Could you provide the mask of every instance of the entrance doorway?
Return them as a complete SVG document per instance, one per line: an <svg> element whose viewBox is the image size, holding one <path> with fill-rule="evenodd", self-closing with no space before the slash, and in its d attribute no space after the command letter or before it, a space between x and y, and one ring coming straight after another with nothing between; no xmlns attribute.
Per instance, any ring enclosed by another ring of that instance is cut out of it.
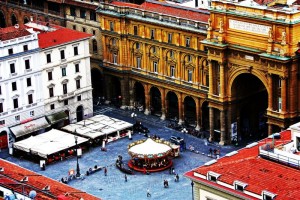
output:
<svg viewBox="0 0 300 200"><path fill-rule="evenodd" d="M83 110L83 106L78 106L76 110L76 114L77 122L84 120L83 119L83 113L84 115Z"/></svg>

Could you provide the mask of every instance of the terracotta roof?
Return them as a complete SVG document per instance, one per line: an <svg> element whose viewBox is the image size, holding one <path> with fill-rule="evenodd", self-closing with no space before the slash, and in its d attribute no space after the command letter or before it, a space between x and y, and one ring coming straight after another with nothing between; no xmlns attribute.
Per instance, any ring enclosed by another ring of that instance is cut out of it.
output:
<svg viewBox="0 0 300 200"><path fill-rule="evenodd" d="M78 200L82 198L86 200L97 200L101 199L96 197L57 181L46 177L31 171L9 162L2 159L0 159L0 166L5 170L2 172L0 172L0 185L4 185L6 187L14 190L14 191L22 194L22 190L28 194L31 190L35 190L37 194L36 199L41 199L45 200L52 199L59 199ZM50 186L50 191L44 193L42 190L46 185ZM20 181L26 176L28 177L28 181L24 184ZM68 197L64 195L68 193ZM14 184L8 184L12 182ZM64 196L67 198L62 198Z"/></svg>
<svg viewBox="0 0 300 200"><path fill-rule="evenodd" d="M170 15L175 17L198 21L207 22L209 17L209 12L201 10L193 9L181 6L160 2L147 2L147 1L140 5L133 4L116 1L111 2L112 5L121 6L134 8L138 8L144 10L144 11L155 12L163 14Z"/></svg>
<svg viewBox="0 0 300 200"><path fill-rule="evenodd" d="M38 34L39 46L41 48L46 48L59 45L66 43L83 39L88 38L92 36L93 35L66 28L56 25L51 24L50 27L57 29L53 31L46 31L35 28L33 29L41 32ZM39 23L43 25L47 24L44 22Z"/></svg>
<svg viewBox="0 0 300 200"><path fill-rule="evenodd" d="M19 26L17 29L15 26L11 26L11 27L4 28L0 28L0 40L3 41L12 39L25 36L30 35L32 34L28 31L26 29L24 26Z"/></svg>
<svg viewBox="0 0 300 200"><path fill-rule="evenodd" d="M218 181L233 185L234 181L240 181L247 184L246 190L253 193L260 195L264 189L277 195L275 199L282 199L286 200L293 199L298 199L300 195L300 170L272 161L259 157L259 147L268 143L272 143L272 139L267 138L258 142L258 145L248 148L244 148L238 151L238 153L230 156L225 156L217 160L217 162L206 166L205 165L186 173L185 175L190 178L202 181L205 180L194 176L194 172L206 176L209 171L211 171L220 174ZM281 139L275 139L275 146L284 143L291 142L291 131L285 131L281 133ZM227 188L232 194L237 192L242 195L244 193ZM209 184L216 185L214 182L208 181Z"/></svg>
<svg viewBox="0 0 300 200"><path fill-rule="evenodd" d="M90 4L84 1L82 2L71 0L66 0L63 2L67 5L72 5L81 7L89 9L96 10L96 8L99 6L91 4Z"/></svg>

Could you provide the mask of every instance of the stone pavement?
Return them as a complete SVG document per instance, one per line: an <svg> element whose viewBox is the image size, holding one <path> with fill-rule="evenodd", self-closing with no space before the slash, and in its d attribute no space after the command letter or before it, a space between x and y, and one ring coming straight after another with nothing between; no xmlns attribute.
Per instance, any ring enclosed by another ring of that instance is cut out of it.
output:
<svg viewBox="0 0 300 200"><path fill-rule="evenodd" d="M88 169L95 166L102 167L107 166L107 176L104 175L104 169L88 176L84 176L84 179L76 179L67 183L71 186L106 200L141 200L146 199L169 200L185 200L192 199L192 193L191 182L182 175L186 172L203 164L213 159L207 156L209 148L220 148L221 156L236 149L236 147L230 146L221 147L216 144L211 143L207 143L206 139L202 139L186 134L184 137L182 133L166 127L167 121L163 121L154 116L147 116L140 112L136 112L138 120L150 130L150 135L155 134L165 139L169 139L171 135L179 136L185 138L187 146L193 145L199 154L187 150L180 153L180 157L173 159L175 172L179 174L179 182L174 182L174 175L170 175L168 170L147 175L137 172L133 175L127 175L128 181L125 182L124 174L117 169L114 165L118 155L122 155L124 162L129 161L130 157L127 152L127 146L135 140L144 139L144 135L134 134L132 140L126 138L107 144L107 152L100 151L100 147L91 148L88 152L83 154L79 161L81 174L85 174ZM1 151L0 156L19 165L59 181L63 177L67 176L70 169L76 170L76 156L47 166L45 172L40 169L39 164L7 155L7 151ZM95 113L103 114L133 123L135 121L130 117L131 111L127 111L111 107L104 106L96 108ZM169 182L169 188L163 188L163 182L166 178ZM147 197L147 189L150 189L151 197Z"/></svg>

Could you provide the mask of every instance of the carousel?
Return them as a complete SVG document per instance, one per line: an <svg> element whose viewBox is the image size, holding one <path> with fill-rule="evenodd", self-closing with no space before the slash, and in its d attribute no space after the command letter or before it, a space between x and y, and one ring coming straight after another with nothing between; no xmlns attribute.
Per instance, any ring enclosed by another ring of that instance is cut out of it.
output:
<svg viewBox="0 0 300 200"><path fill-rule="evenodd" d="M154 140L150 138L145 139L147 140L139 140L129 144L128 148L128 152L130 155L132 159L129 161L128 165L131 169L145 173L152 172L162 171L171 167L173 163L172 164L172 160L168 159L171 154L172 150L170 142L161 140Z"/></svg>

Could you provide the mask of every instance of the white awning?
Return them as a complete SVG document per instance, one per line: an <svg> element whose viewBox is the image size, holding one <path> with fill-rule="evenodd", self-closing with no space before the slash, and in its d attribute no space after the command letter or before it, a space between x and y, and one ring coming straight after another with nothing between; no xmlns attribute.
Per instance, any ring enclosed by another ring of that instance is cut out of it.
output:
<svg viewBox="0 0 300 200"><path fill-rule="evenodd" d="M50 131L40 134L36 136L32 136L24 140L14 143L13 146L16 150L17 149L27 152L31 152L33 154L41 156L39 157L47 158L47 156L63 150L71 148L76 146L75 141L74 135L69 133L68 133L55 129L50 130ZM82 137L78 137L77 139L78 145L88 141L88 139Z"/></svg>
<svg viewBox="0 0 300 200"><path fill-rule="evenodd" d="M22 136L26 135L39 130L44 129L50 126L50 125L45 118L46 117L44 117L34 120L28 122L17 126L11 127L10 128L11 132L15 135L16 138L18 138Z"/></svg>

